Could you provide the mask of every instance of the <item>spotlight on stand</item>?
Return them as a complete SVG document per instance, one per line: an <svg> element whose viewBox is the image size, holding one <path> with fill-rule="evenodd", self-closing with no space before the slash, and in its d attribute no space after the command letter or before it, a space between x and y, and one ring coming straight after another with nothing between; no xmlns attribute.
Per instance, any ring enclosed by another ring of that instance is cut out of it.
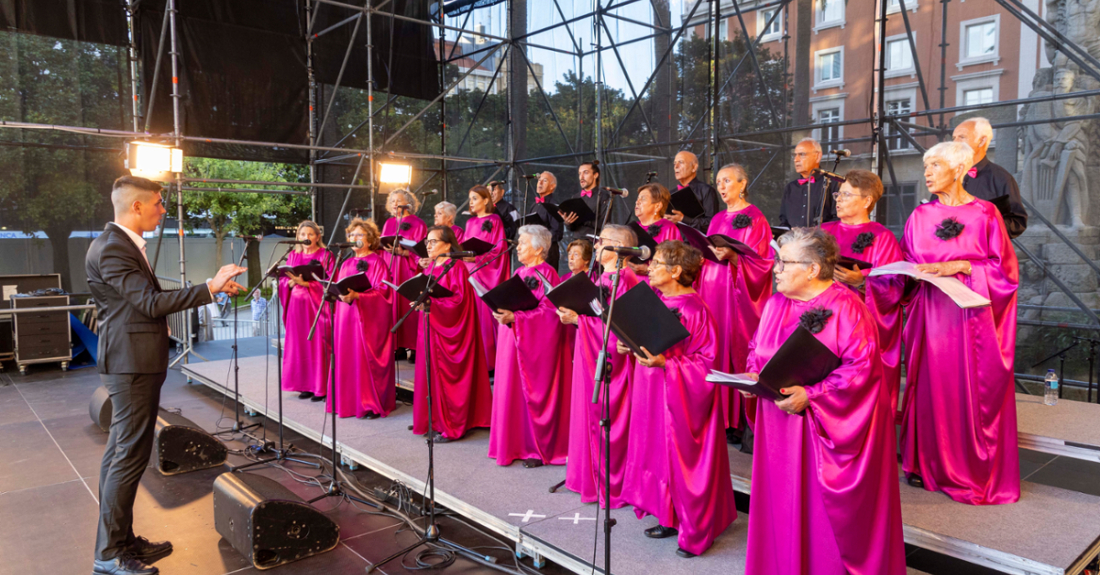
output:
<svg viewBox="0 0 1100 575"><path fill-rule="evenodd" d="M406 186L411 183L412 170L411 165L381 162L379 164L380 171L379 174L379 182L386 184L393 184L402 186Z"/></svg>
<svg viewBox="0 0 1100 575"><path fill-rule="evenodd" d="M127 143L127 157L125 166L133 176L146 178L155 181L168 181L174 179L174 174L182 172L183 168L183 149L175 148L170 146L141 141L135 141Z"/></svg>

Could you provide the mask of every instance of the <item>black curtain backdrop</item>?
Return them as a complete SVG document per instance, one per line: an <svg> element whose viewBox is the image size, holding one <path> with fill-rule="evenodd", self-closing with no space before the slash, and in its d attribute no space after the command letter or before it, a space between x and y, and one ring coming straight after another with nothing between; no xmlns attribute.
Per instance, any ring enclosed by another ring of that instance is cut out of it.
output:
<svg viewBox="0 0 1100 575"><path fill-rule="evenodd" d="M126 21L122 3L118 0L0 0L0 29L41 35L64 39L115 45L128 45Z"/></svg>

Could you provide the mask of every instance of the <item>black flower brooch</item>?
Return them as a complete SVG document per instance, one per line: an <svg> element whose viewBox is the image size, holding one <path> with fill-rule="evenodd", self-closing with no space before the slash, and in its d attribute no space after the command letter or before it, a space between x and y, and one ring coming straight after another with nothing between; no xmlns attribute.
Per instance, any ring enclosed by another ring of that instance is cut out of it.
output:
<svg viewBox="0 0 1100 575"><path fill-rule="evenodd" d="M750 226L752 222L752 218L745 214L739 214L733 219L732 225L734 229L742 229Z"/></svg>
<svg viewBox="0 0 1100 575"><path fill-rule="evenodd" d="M406 222L402 223L401 223L399 227L400 231L407 231L411 229L411 223Z"/></svg>
<svg viewBox="0 0 1100 575"><path fill-rule="evenodd" d="M661 229L660 224L656 223L647 227L647 231L652 237L656 237L656 235L660 233Z"/></svg>
<svg viewBox="0 0 1100 575"><path fill-rule="evenodd" d="M853 252L862 254L866 248L872 246L874 239L874 235L869 232L865 232L859 234L851 246Z"/></svg>
<svg viewBox="0 0 1100 575"><path fill-rule="evenodd" d="M539 282L537 278L533 276L524 279L526 286L533 292L537 290L539 285Z"/></svg>
<svg viewBox="0 0 1100 575"><path fill-rule="evenodd" d="M820 333L824 328L829 318L833 315L833 311L819 306L801 314L799 322L800 326L815 334Z"/></svg>
<svg viewBox="0 0 1100 575"><path fill-rule="evenodd" d="M482 232L487 233L491 232L492 228L492 222L490 221L485 221L481 224L481 228Z"/></svg>
<svg viewBox="0 0 1100 575"><path fill-rule="evenodd" d="M935 235L940 239L945 241L955 238L961 234L965 226L952 217L947 217L936 227Z"/></svg>
<svg viewBox="0 0 1100 575"><path fill-rule="evenodd" d="M356 264L356 270L359 272L368 272L370 265L366 260L359 260Z"/></svg>
<svg viewBox="0 0 1100 575"><path fill-rule="evenodd" d="M676 317L676 318L682 322L682 313L680 308L676 307L668 307L669 311L673 313Z"/></svg>

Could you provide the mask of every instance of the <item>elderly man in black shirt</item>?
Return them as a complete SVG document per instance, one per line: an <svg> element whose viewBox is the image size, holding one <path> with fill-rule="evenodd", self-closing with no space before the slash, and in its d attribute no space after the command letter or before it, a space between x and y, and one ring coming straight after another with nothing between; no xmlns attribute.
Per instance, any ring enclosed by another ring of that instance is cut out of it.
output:
<svg viewBox="0 0 1100 575"><path fill-rule="evenodd" d="M1016 238L1026 230L1028 215L1021 198L1019 188L1013 176L1004 168L989 161L987 153L993 134L991 125L986 118L976 117L960 123L953 132L953 141L967 144L973 149L975 164L969 171L963 182L964 188L969 194L987 201L1003 198L995 203L1001 213L1010 238Z"/></svg>
<svg viewBox="0 0 1100 575"><path fill-rule="evenodd" d="M492 181L489 185L495 213L501 218L506 238L511 240L515 238L517 227L516 222L520 216L518 210L509 202L503 198L505 192L504 183L500 181Z"/></svg>
<svg viewBox="0 0 1100 575"><path fill-rule="evenodd" d="M556 176L548 171L540 173L537 183L535 203L533 213L537 215L542 225L550 230L552 239L551 246L545 261L557 271L560 259L560 243L563 237L564 226L560 215L549 210L546 205L554 206L549 201L557 186Z"/></svg>
<svg viewBox="0 0 1100 575"><path fill-rule="evenodd" d="M674 158L674 173L678 184L676 192L687 188L692 192L704 209L704 214L694 218L686 216L679 211L673 209L664 218L677 223L682 222L704 233L708 231L710 222L719 209L718 195L715 188L697 178L698 164L698 158L694 153L687 151L679 151Z"/></svg>
<svg viewBox="0 0 1100 575"><path fill-rule="evenodd" d="M796 227L810 227L819 225L824 221L837 220L834 199L826 193L827 180L823 177L814 175L813 171L819 168L822 155L821 145L813 138L804 138L796 146L792 156L795 170L799 173L800 177L786 185L784 189L778 222L779 226L791 228ZM822 220L822 203L824 199L824 220Z"/></svg>

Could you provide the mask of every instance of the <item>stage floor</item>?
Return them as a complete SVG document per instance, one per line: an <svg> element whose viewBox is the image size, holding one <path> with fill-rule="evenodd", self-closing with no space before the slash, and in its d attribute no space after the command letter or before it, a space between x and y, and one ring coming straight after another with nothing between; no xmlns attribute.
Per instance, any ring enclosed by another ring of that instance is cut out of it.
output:
<svg viewBox="0 0 1100 575"><path fill-rule="evenodd" d="M955 503L940 494L901 486L906 543L1007 573L1079 573L1100 548L1100 496L1024 481L1024 497L1015 506L975 507ZM437 498L439 502L514 542L519 553L548 559L576 573L587 573L602 563L603 550L596 505L580 503L579 496L563 488L553 495L547 489L565 478L564 466L525 469L518 463L502 468L487 457L488 430L476 430L460 441L441 445L436 449ZM744 512L705 555L689 560L677 558L675 540L654 541L643 536L643 530L657 524L653 518L638 521L630 508L613 511L618 523L613 533L612 566L615 573L725 574L743 572L747 516ZM371 421L341 419L336 434L345 456L377 472L422 491L427 468L425 441L408 430L412 422L411 406L401 405L389 417ZM257 356L240 359L240 391L244 405L276 417L277 394L274 357ZM297 399L295 394L284 394L286 425L312 439L329 441L327 420L319 404ZM231 365L223 360L186 365L184 373L221 392ZM735 490L748 494L751 480L751 457L730 448L731 468ZM411 370L403 365L399 379L411 379Z"/></svg>

